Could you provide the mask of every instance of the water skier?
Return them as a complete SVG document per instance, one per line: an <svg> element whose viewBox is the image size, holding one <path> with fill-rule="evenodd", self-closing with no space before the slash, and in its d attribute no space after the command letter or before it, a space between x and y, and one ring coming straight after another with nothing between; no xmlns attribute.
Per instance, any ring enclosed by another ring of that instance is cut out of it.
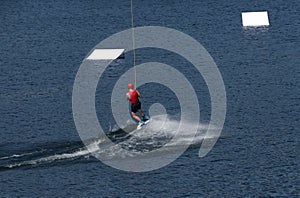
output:
<svg viewBox="0 0 300 198"><path fill-rule="evenodd" d="M133 88L133 84L129 83L128 86L128 91L126 95L127 100L128 99L131 106L131 113L133 118L138 121L138 125L137 127L138 129L141 128L142 125L146 124L145 122L149 121L148 120L145 115L141 109L141 103L139 100L142 96L137 90ZM138 112L142 117L142 120L136 113Z"/></svg>

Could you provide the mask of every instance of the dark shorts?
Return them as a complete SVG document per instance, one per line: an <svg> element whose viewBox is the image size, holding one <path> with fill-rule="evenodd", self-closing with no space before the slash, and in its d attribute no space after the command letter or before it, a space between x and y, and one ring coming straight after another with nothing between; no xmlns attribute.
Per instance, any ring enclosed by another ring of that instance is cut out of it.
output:
<svg viewBox="0 0 300 198"><path fill-rule="evenodd" d="M141 109L141 104L139 101L138 103L134 104L131 105L131 111L135 113L139 110Z"/></svg>

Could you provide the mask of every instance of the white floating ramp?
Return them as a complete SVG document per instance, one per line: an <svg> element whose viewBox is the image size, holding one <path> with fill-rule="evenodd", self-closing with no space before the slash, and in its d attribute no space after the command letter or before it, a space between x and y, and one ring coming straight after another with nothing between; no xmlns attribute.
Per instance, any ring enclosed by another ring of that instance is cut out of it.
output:
<svg viewBox="0 0 300 198"><path fill-rule="evenodd" d="M87 58L87 60L114 60L125 55L124 54L125 49L95 49Z"/></svg>
<svg viewBox="0 0 300 198"><path fill-rule="evenodd" d="M263 11L259 12L243 12L242 15L242 22L244 27L250 26L254 27L261 26L269 26L269 22L268 13L267 11Z"/></svg>

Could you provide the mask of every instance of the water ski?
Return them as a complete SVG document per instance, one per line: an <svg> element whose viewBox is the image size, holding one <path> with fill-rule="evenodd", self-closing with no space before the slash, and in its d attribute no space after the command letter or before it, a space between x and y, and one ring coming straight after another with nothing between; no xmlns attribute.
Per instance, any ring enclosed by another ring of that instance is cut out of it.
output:
<svg viewBox="0 0 300 198"><path fill-rule="evenodd" d="M137 130L141 129L144 125L146 125L150 122L150 118L147 116L146 116L142 119L142 123L141 121L137 126Z"/></svg>

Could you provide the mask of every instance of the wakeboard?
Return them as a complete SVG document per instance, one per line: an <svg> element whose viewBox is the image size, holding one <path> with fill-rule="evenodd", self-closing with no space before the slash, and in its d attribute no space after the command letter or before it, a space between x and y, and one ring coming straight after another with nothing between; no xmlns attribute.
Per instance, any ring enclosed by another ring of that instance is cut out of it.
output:
<svg viewBox="0 0 300 198"><path fill-rule="evenodd" d="M147 116L145 116L143 120L142 118L143 123L142 124L138 124L137 126L137 130L140 130L143 126L147 125L150 121L150 118Z"/></svg>

